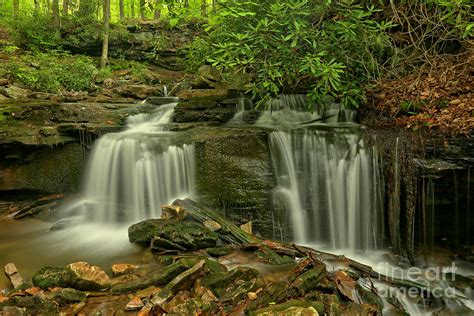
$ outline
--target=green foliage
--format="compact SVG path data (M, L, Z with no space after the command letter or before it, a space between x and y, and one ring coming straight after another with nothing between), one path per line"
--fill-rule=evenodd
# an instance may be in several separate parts
M311 98L321 104L329 96L336 99L346 106L357 107L363 99L363 90L361 84L378 76L378 66L391 43L385 31L394 25L388 23L378 22L372 19L377 10L373 7L366 8L349 1L334 1L298 0L290 2L281 0L273 1L265 0L260 2L242 1L227 3L224 9L211 19L205 46L201 40L191 48L190 56L194 58L202 58L201 62L208 62L228 73L240 72L253 74L255 79L249 82L249 88L256 97L265 100L280 93L302 90L310 91Z
M98 70L94 65L91 59L86 57L73 57L64 53L51 53L46 54L37 52L20 56L18 58L12 59L8 65L8 70L11 75L23 84L37 91L44 91L54 93L73 90L76 91L86 90L90 88L94 82L95 78L98 74Z
M25 14L19 16L15 19L9 20L10 30L13 38L16 45L24 48L37 51L60 48L61 42L60 32L54 28L50 14L35 14L33 15Z

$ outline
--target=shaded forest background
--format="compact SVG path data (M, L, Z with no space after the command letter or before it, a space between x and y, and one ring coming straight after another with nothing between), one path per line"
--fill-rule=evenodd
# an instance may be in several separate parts
M328 103L337 102L348 108L359 108L366 114L387 119L389 123L412 128L434 128L469 134L474 124L473 87L473 46L474 22L472 5L469 0L441 0L387 1L317 0L277 1L171 0L1 0L0 8L3 39L1 47L5 62L1 67L0 75L35 90L56 93L64 91L86 91L112 77L114 72L122 68L130 69L139 76L144 74L147 63L130 61L115 51L109 59L108 42L128 41L131 28L145 28L152 24L169 33L149 39L151 47L143 61L157 60L179 33L191 30L193 40L185 42L178 48L184 57L183 66L189 73L195 73L201 65L212 65L220 72L224 81L253 97L259 106L266 100L282 93L306 93L313 99L308 109L322 111ZM102 58L91 53L90 47L102 43Z

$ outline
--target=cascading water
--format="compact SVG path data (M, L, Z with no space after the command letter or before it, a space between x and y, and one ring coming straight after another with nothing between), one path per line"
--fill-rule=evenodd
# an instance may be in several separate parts
M381 184L378 174L378 164L371 151L357 134L346 130L326 131L308 129L306 130L280 131L274 132L270 135L270 145L278 184L277 193L281 195L290 216L296 241L303 243L322 243L333 248L372 249L376 248L381 234L381 194L378 190Z
M308 124L306 128L301 128L301 123L320 121L330 119L330 123L347 122L354 118L351 112L332 107L322 116L306 112L306 98L302 96L283 96L272 102L257 124L279 126L279 130L270 134L270 146L277 184L275 191L277 204L281 204L290 219L294 240L304 244L318 244L335 249L347 248L352 249L373 249L378 248L383 226L382 191L383 186L376 153L368 147L357 132L359 128L354 124L337 124L331 127L327 125Z
M70 209L84 213L94 222L110 223L129 222L161 215L161 205L168 203L177 198L193 196L194 176L194 145L175 146L169 144L169 139L172 133L166 131L175 104L162 105L154 114L141 114L129 117L127 121L128 129L122 132L106 134L98 140L93 149L87 174L82 199L71 205Z

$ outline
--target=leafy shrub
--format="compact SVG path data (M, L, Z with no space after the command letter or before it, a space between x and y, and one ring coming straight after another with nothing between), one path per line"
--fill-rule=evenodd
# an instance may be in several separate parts
M282 0L264 0L259 2L245 1L227 2L225 8L211 19L206 46L201 40L191 47L190 56L212 64L227 73L240 72L253 74L254 79L249 84L250 91L258 98L265 100L280 93L303 90L310 91L310 97L321 104L329 95L346 106L357 107L363 98L363 89L359 86L368 80L378 76L378 65L391 43L385 31L393 25L386 23L379 23L372 19L377 10L373 7L366 8L349 1L298 0L289 2Z
M64 53L33 53L24 55L12 60L8 66L9 73L23 84L36 90L54 93L73 90L76 91L86 90L90 88L94 82L95 78L98 74L98 71L90 58L80 56L74 57Z
M15 19L9 21L12 36L17 46L31 50L37 51L60 48L61 44L60 31L54 28L50 15L46 14L37 14L33 15L25 14L24 15L20 15Z

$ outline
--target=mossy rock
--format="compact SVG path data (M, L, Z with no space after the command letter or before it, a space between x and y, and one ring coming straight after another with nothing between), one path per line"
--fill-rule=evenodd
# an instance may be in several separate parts
M209 248L206 250L207 254L213 257L218 257L227 255L233 252L234 249L232 247L228 246L219 246L221 247L217 247Z
M33 279L33 284L45 290L51 287L60 287L65 288L71 285L74 277L74 274L69 270L65 268L51 267L44 267L39 270L34 274Z
M58 315L59 313L57 306L53 302L38 295L33 296L24 296L26 297L19 296L15 296L1 303L0 304L0 311L5 307L10 306L14 306L20 308L24 308L26 311L26 315Z
M192 222L174 222L152 219L143 221L129 227L129 240L136 243L149 244L151 241L151 248L158 251L175 250L181 251L201 249L215 246L218 239L218 234L199 224Z
M175 277L189 269L193 267L199 260L197 259L181 259L176 262L159 271L153 272L137 280L115 286L111 289L112 293L127 293L139 290L144 289L150 286L162 286L167 284L172 281Z
M245 283L248 288L251 288L252 286L248 287L249 286L248 282L255 281L259 274L258 270L252 268L244 267L239 267L227 272L219 272L210 274L206 276L202 279L201 285L210 289L216 297L221 298L230 299L231 293L235 291Z
M48 298L56 302L60 305L62 306L67 305L72 303L83 302L87 299L87 297L85 293L71 288L63 288L65 289L60 289L56 291L48 293Z

